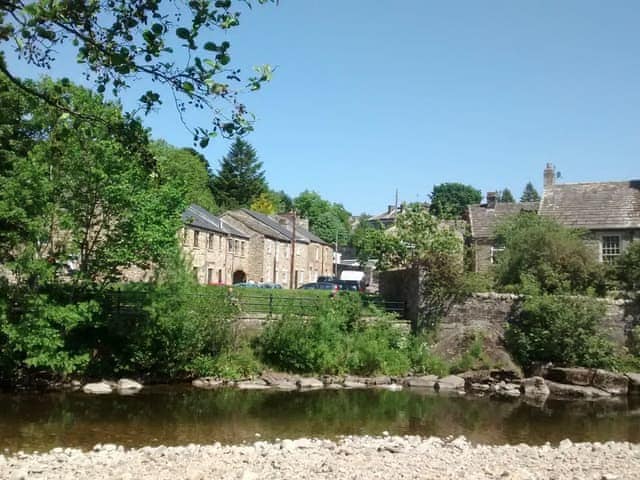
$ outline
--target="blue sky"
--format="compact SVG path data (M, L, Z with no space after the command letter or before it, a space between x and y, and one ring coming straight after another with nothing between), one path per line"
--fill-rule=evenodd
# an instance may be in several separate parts
M618 180L640 178L640 1L432 1L375 2L362 0L280 0L280 4L257 7L243 15L241 27L228 36L233 61L248 74L252 66L267 63L278 67L273 81L262 90L242 98L257 117L256 130L246 138L258 150L271 187L295 195L308 188L330 200L341 203L353 213L377 213L393 202L396 187L401 201L426 200L434 184L452 181L468 183L486 192L507 187L518 197L529 179L540 190L545 162L553 162L566 182ZM191 146L191 136L179 123L174 109L168 104L144 120L155 136L178 146ZM215 169L230 143L220 138L203 152ZM71 57L65 56L51 73L80 80ZM193 112L189 122L207 121ZM32 76L32 70L15 70Z

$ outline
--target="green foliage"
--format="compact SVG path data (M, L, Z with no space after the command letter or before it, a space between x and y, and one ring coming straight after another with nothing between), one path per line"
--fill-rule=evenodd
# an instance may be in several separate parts
M278 206L274 199L270 194L270 192L263 192L255 199L253 201L249 207L251 210L268 215L276 214L278 210Z
M295 208L300 216L308 219L311 232L323 239L325 241L332 244L337 241L343 245L349 243L351 234L350 219L350 213L340 204L332 203L322 198L318 193L311 191L304 191L293 200Z
M259 374L262 370L262 366L255 356L249 345L245 344L232 350L224 352L215 357L207 356L200 356L196 358L191 366L193 373L198 376L212 376L223 379L239 380L253 377Z
M484 335L480 332L475 332L466 339L463 339L468 345L464 354L451 365L450 369L452 373L457 373L472 370L489 369L494 367L493 363L486 354L484 346Z
M430 196L431 200L430 211L434 216L444 219L453 219L462 218L468 205L476 204L480 203L482 196L480 191L471 186L458 183L443 183L434 187Z
M18 283L43 284L71 274L76 282L88 281L105 283L116 280L122 268L134 265L145 267L152 263L158 264L178 247L175 234L180 224L180 213L184 207L178 191L156 179L153 159L148 149L148 135L138 121L122 115L119 106L103 103L101 98L80 87L45 79L31 87L37 91L64 94L68 105L99 121L89 122L60 113L56 109L34 102L24 104L13 130L29 130L31 137L20 144L9 144L0 178L0 223L3 227L0 237L0 260L18 279ZM1 81L3 98L21 96L19 91ZM77 266L69 273L69 261L77 258Z
M503 289L522 292L527 284L533 283L543 291L551 293L583 292L594 289L600 293L604 290L604 276L602 268L595 260L593 254L583 242L583 232L565 227L550 219L527 211L506 220L496 228L496 242L506 248L500 255L494 272L497 286Z
M354 230L351 240L351 244L356 250L357 257L361 264L365 264L370 260L377 260L377 268L382 269L390 268L393 265L381 264L380 259L384 262L391 258L395 257L398 253L391 254L401 247L396 237L390 232L380 228L376 228L367 222L360 222Z
M498 198L498 202L505 203L515 203L515 199L513 195L509 189L507 188L506 188L500 192L499 193Z
M577 366L599 368L614 368L616 363L616 357L613 345L604 337L599 326L605 314L605 305L593 298L551 295L543 293L526 296L515 311L508 325L505 337L507 346L518 362L526 368L534 362L550 362L563 366Z
M219 210L210 188L211 174L206 158L191 148L176 148L162 140L151 143L151 150L156 160L158 173L162 181L173 185L175 189L183 194L184 204L196 204L215 214Z
M531 182L528 182L525 187L520 199L520 202L539 202L541 197Z
M238 89L256 90L271 79L273 69L267 65L257 67L255 75L245 79L240 78L239 70L231 67L230 46L228 40L216 43L209 40L239 25L240 13L238 5L252 6L250 1L219 1L177 2L172 0L144 2L56 2L39 0L31 2L0 2L0 71L23 91L36 94L60 112L81 116L85 122L96 119L67 104L65 94L54 91L40 92L15 77L4 52L11 48L16 51L11 62L23 62L45 70L52 69L59 52L71 46L76 50L78 63L83 64L85 77L95 81L97 93L102 93L108 89L116 97L124 90L136 87L136 82L142 77L169 89L181 115L189 107L206 108L212 113L211 126L193 128L194 138L203 148L214 135L243 134L251 130L251 117L237 99ZM146 113L163 102L157 90L141 92L139 100ZM191 62L180 61L188 56ZM271 0L257 0L264 3Z
M411 371L415 374L423 374L421 375L431 374L441 376L445 376L450 372L450 368L444 360L431 352L430 346L432 343L430 338L423 334L410 336L407 352L411 367Z
M221 161L219 169L211 180L211 187L217 204L226 209L249 207L262 193L266 193L268 189L262 163L258 159L255 149L247 142L237 137L228 153Z
M617 278L625 289L630 292L638 292L640 289L640 241L636 241L630 245L619 259L616 265Z

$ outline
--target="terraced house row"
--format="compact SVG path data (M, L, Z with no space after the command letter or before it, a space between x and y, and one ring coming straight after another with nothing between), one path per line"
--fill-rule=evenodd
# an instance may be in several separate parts
M242 282L270 283L279 284L286 288L296 288L304 283L316 281L319 276L332 275L334 251L330 244L309 232L307 220L297 218L294 237L293 218L285 215L270 216L246 209L240 209L226 212L219 218L198 205L190 205L182 215L184 226L181 233L183 249L191 262L192 270L201 284L230 284ZM291 273L293 255L293 277Z

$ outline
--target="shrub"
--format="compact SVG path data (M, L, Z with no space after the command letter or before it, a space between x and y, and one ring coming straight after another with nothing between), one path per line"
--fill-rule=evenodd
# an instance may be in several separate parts
M475 332L465 339L468 344L466 351L449 369L454 373L463 372L471 370L488 369L494 367L493 363L488 357L485 352L484 345L484 335L480 332Z
M534 362L552 362L558 365L609 368L615 366L616 358L613 345L600 333L599 324L605 313L605 305L595 299L583 297L555 296L543 293L526 297L516 308L508 325L505 338L508 348L521 365L528 367Z
M636 292L640 290L640 241L636 241L632 245L628 247L624 253L619 259L616 266L617 276L623 287L630 292Z
M440 376L446 376L449 372L449 367L444 360L431 352L429 347L431 343L430 339L424 335L418 335L409 337L407 352L411 367L411 371L415 374L432 374Z
M496 228L496 241L506 249L500 254L494 273L497 286L505 290L518 292L522 290L524 278L534 281L542 291L550 293L586 292L592 289L604 294L605 286L603 269L596 261L593 254L583 242L584 232L564 227L551 219L528 212L524 212L508 219Z
M407 338L398 328L390 323L386 318L382 318L371 325L367 325L347 337L346 372L362 375L384 374L393 375L402 375L409 371L411 364L406 351L407 343Z

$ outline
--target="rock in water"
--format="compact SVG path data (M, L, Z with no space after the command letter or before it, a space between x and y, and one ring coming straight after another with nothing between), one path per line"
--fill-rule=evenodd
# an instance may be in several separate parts
M82 389L84 393L91 394L111 394L113 389L112 386L107 383L103 381L104 382L91 383L85 384Z
M120 392L124 391L131 392L136 392L142 389L143 385L133 380L124 378L118 381L117 386L117 390Z

